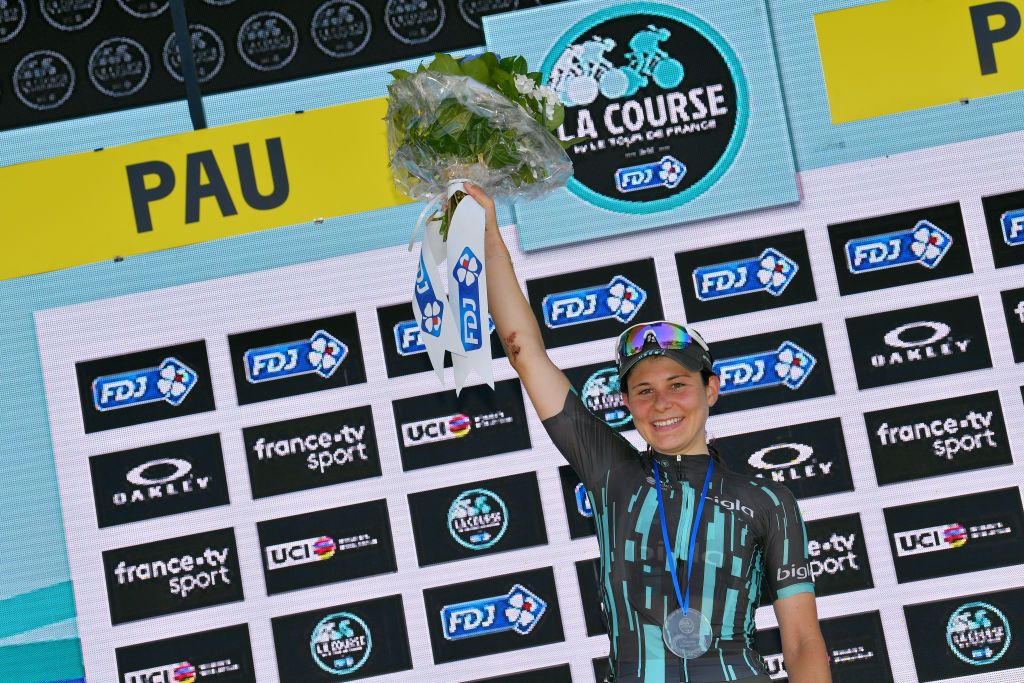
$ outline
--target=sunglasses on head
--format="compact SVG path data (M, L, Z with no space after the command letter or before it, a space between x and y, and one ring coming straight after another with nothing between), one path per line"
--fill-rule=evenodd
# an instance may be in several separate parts
M654 321L634 325L622 332L619 337L616 350L618 358L625 359L640 353L646 348L649 350L651 344L655 344L662 349L681 351L694 344L708 354L710 348L697 332L680 325L666 321Z

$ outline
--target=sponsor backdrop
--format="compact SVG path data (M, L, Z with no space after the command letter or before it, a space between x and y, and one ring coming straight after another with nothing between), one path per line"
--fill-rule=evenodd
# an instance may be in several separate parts
M695 322L713 346L724 390L709 425L730 468L791 487L804 514L823 630L836 681L1018 681L1024 673L1024 523L1020 465L1024 444L1024 246L1024 132L1004 114L1020 107L1019 86L1021 2L978 3L959 20L934 19L935 35L972 35L972 61L950 50L950 67L994 69L981 99L949 104L944 94L896 99L880 72L876 102L851 101L843 83L862 85L836 23L904 26L846 2L739 2L538 3L533 0L336 0L299 4L206 0L187 3L198 76L211 122L229 123L383 95L386 69L428 52L481 45L528 54L570 106L565 133L589 138L573 150L578 176L560 197L500 215L517 270L552 354L590 410L639 446L611 359L614 336L631 322L659 318ZM9 374L0 387L4 508L18 511L0 537L0 656L12 681L329 681L333 680L590 681L603 670L608 644L595 578L596 539L586 491L552 446L496 343L496 386L443 390L410 326L408 230L419 207L409 205L1 283ZM103 121L125 121L123 143L150 137L155 129L117 112L129 106L141 117L182 96L163 42L171 32L167 1L0 2L0 68L57 42L76 80L52 54L0 88L0 161L6 164L111 144L31 142L23 125L105 111ZM758 646L775 681L787 676L772 610L758 610ZM119 35L99 57L118 78L89 77L90 49ZM27 119L26 93L51 105L45 117ZM148 53L151 76L136 83L134 49Z

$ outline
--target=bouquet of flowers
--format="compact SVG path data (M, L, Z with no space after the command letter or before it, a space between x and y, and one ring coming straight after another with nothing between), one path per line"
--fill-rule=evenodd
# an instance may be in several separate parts
M573 168L564 148L576 141L562 142L554 133L564 119L564 108L557 93L540 83L541 73L529 72L524 57L504 57L487 52L458 60L447 54L439 54L413 72L394 70L388 96L387 131L391 166L395 184L411 198L429 201L413 232L413 242L421 224L426 226L415 287L414 308L422 340L435 370L441 376L445 351L452 352L457 391L474 368L492 387L483 233L484 210L463 191L463 182L472 182L497 199L536 198L567 182ZM448 294L438 288L438 265L447 258Z

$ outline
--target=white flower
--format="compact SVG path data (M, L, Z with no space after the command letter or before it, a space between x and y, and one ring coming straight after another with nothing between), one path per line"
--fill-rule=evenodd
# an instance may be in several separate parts
M913 233L914 241L911 245L911 249L914 255L925 260L930 261L934 260L940 256L945 245L946 239L939 231L931 229L925 226L922 226Z
M795 353L791 350L787 348L778 354L775 370L780 379L787 380L797 381L807 373L806 367L811 365L810 359L803 353Z
M525 599L524 594L516 592L509 600L509 606L505 611L505 615L510 623L526 627L534 621L537 617L533 613L537 606L532 601Z
M464 283L468 286L472 286L479 275L480 271L480 264L476 257L464 254L461 259L456 270L456 277L459 281Z
M160 371L160 378L157 384L158 390L165 396L170 396L176 398L184 394L187 389L185 382L188 377L188 373L185 369L176 367L172 365L168 365Z
M609 291L610 296L607 301L610 310L614 313L621 312L627 315L637 308L635 302L639 298L639 294L635 288L631 286L627 287L620 282L612 286Z
M341 350L338 346L329 342L321 336L311 343L311 350L308 354L308 359L311 365L323 370L328 371L332 368L337 365Z
M521 74L516 74L514 77L514 81L517 91L524 95L528 95L533 94L537 87L536 83L528 76Z
M438 301L432 301L423 307L422 316L423 327L426 331L432 333L439 328L441 321L441 308Z
M559 94L547 86L539 86L532 94L543 107L546 119L553 119L556 107L560 102Z
M757 277L761 284L766 286L770 285L774 287L778 287L784 284L792 269L792 265L787 261L783 259L778 259L772 255L768 255L760 261L760 269L758 270Z

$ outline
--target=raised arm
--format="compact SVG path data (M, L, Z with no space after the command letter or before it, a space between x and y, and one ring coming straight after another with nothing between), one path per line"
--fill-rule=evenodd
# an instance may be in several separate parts
M478 187L466 184L467 191L486 211L485 251L486 257L488 307L510 363L521 379L540 419L544 420L561 412L571 386L567 378L551 361L545 349L538 324L516 277L508 250L498 229L494 201Z

